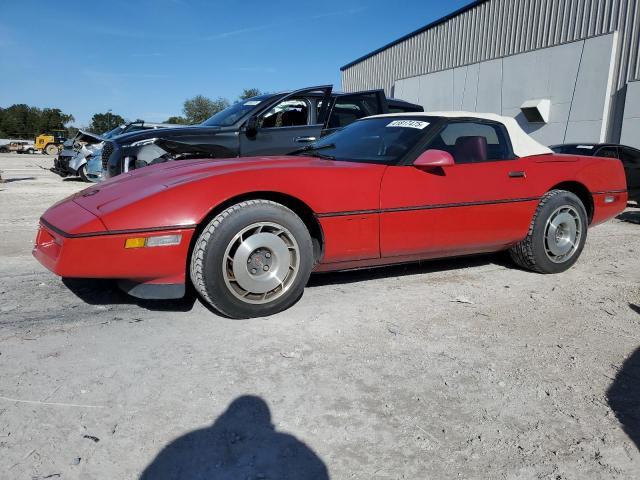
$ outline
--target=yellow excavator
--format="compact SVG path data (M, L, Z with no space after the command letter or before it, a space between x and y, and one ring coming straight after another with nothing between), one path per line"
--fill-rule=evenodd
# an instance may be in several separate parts
M35 148L39 150L44 154L53 155L51 156L58 154L62 147L62 145L65 140L65 130L54 130L48 133L38 135L35 139Z

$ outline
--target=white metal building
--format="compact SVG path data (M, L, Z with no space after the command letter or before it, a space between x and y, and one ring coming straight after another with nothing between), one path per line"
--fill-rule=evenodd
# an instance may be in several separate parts
M640 148L640 0L480 0L366 55L342 67L342 87L345 92L383 87L388 95L421 104L427 110L463 110L496 113L515 117L525 130L546 145L574 142L619 142Z

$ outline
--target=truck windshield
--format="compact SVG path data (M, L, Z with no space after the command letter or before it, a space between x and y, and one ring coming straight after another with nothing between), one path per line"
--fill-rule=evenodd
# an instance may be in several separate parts
M261 95L238 102L215 114L200 125L207 126L230 126L251 111L257 108L264 101L272 97L272 95Z
M125 127L126 126L119 126L101 135L104 138L111 138L118 135L124 131Z
M340 130L294 153L298 155L306 155L338 160L393 165L398 163L402 157L422 139L427 131L429 126L435 122L436 117L406 117L386 117L365 119L355 122Z

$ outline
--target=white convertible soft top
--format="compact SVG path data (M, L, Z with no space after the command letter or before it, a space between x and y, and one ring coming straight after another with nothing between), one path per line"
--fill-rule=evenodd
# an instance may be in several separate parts
M414 112L398 113L378 115L369 118L418 116L433 117L464 118L475 118L489 120L502 123L508 131L511 141L514 153L519 157L549 154L554 153L551 149L541 144L528 135L521 127L514 118L490 113L485 113L458 111L444 111L442 112Z

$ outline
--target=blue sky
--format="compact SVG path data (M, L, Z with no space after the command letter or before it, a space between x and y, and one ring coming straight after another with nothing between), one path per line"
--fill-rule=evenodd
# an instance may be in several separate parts
M110 109L128 119L142 118L148 121L161 121L172 115L180 115L184 100L197 94L234 100L244 88L255 87L265 91L276 91L328 83L340 88L340 66L467 4L471 0L326 0L322 1L288 0L112 0L108 2L72 1L0 0L0 107L23 103L40 107L57 107L74 115L78 126L87 125L92 114Z

